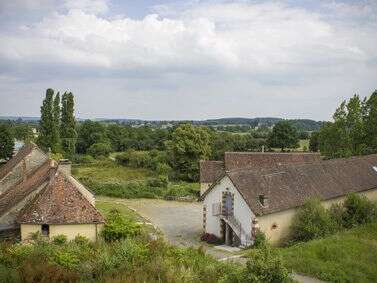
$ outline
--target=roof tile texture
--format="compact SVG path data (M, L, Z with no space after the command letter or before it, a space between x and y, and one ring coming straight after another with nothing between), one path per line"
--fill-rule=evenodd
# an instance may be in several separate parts
M88 201L69 180L65 175L58 171L57 171L49 185L39 193L31 204L25 207L16 221L20 223L37 224L81 224L102 223L106 222L103 217L94 206L91 205Z
M326 200L340 197L352 192L359 192L377 188L377 171L372 167L377 166L377 155L371 155L344 159L337 159L306 164L297 164L283 165L276 168L236 170L227 172L227 174L235 186L240 192L254 213L258 215L266 214L300 206L306 201L311 198L318 198L322 200ZM259 195L264 195L268 197L269 207L263 207L259 201Z

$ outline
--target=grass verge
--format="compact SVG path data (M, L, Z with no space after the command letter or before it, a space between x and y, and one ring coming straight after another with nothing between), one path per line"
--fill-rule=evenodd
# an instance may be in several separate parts
M373 223L346 231L337 234L329 237L304 243L300 243L287 248L281 248L280 252L287 266L297 272L309 275L326 281L335 282L377 282L377 223Z

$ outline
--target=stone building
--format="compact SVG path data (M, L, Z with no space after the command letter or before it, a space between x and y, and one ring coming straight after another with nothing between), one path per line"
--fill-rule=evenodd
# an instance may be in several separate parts
M0 234L4 237L18 237L22 240L28 239L33 232L40 232L43 236L51 237L61 234L67 235L68 239L72 239L77 235L85 236L91 240L95 241L104 222L104 218L95 207L95 199L93 194L74 178L70 175L70 161L64 160L58 163L50 159L48 155L33 144L28 144L21 148L13 158L0 167Z
M221 173L215 172L212 180L207 172L201 172L201 176L207 174L206 179L212 181L208 189L202 194L203 206L203 227L205 232L213 234L223 239L227 244L240 245L251 245L257 230L264 232L271 243L278 244L287 238L292 219L298 208L311 198L319 198L325 207L329 207L331 204L343 201L348 193L357 193L362 194L373 200L377 200L377 155L362 156L345 159L321 160L317 155L273 153L238 153L240 154L230 153L230 159L225 158L224 169ZM204 165L201 169L205 169Z

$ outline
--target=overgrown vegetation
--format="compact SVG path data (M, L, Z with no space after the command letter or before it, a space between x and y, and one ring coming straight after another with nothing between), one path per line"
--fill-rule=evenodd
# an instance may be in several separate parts
M377 255L376 251L377 241L377 223L374 222L351 229L339 232L331 236L302 243L298 243L290 247L279 249L285 264L288 268L307 275L330 282L377 282Z
M199 183L188 183L179 181L175 182L169 182L163 175L161 176L155 172L148 169L127 167L120 165L113 161L104 158L103 160L91 161L87 163L74 166L73 173L79 180L91 190L97 194L111 197L128 198L154 198L177 199L182 198L194 200L199 196Z
M227 283L240 282L284 282L289 280L287 270L283 265L280 257L275 251L268 249L261 249L251 254L246 266L218 261L211 257L205 255L201 249L185 248L178 248L170 246L160 239L150 241L142 228L120 211L110 211L107 218L108 224L104 229L103 235L107 241L89 242L84 236L77 236L73 241L67 241L66 237L60 235L49 241L36 235L32 244L20 244L0 243L0 282L7 282L141 282L206 282L210 283L221 282Z
M364 195L348 194L344 203L334 203L329 209L325 209L322 205L320 201L316 199L310 200L303 205L297 212L292 221L291 230L291 240L294 242L306 241L330 235L340 230L350 228L369 223L377 222L377 204L369 200Z

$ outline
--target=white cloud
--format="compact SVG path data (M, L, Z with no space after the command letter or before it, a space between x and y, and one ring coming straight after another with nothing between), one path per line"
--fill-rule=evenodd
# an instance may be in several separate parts
M56 79L57 73L64 79L71 77L78 79L91 77L94 81L98 76L114 79L120 78L137 79L123 88L130 92L136 90L141 93L179 93L187 96L193 92L210 95L216 92L216 86L220 80L223 99L226 92L233 93L235 83L240 98L251 90L256 90L262 95L273 97L283 88L286 96L300 95L304 99L314 94L318 84L322 84L321 91L346 80L348 88L352 84L359 86L366 79L376 74L377 48L377 21L373 14L376 10L370 5L366 6L358 5L357 9L363 13L365 20L356 19L352 6L343 4L320 6L327 11L321 14L317 11L286 5L281 2L266 2L258 3L236 2L212 4L193 1L180 7L167 5L155 7L154 13L139 19L120 17L109 18L105 16L111 6L108 1L100 0L66 0L63 10L60 6L37 22L18 25L14 32L0 32L0 59L7 64L5 75L38 80L39 76L44 78L50 74ZM154 89L146 88L149 83ZM167 85L174 89L165 90Z

